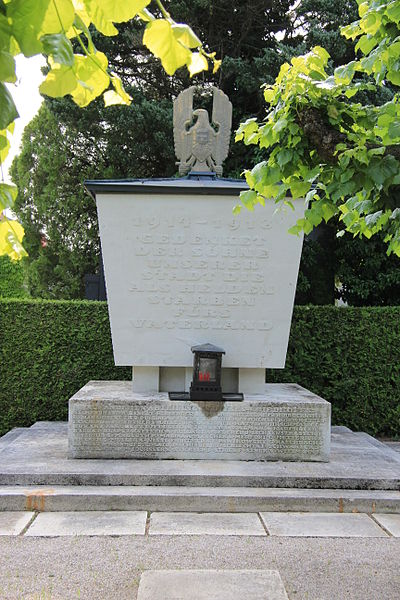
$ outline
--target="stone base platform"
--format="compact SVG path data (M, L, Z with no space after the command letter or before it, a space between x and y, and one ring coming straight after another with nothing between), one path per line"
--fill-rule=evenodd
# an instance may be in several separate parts
M188 459L325 462L329 460L330 444L330 404L318 396L295 384L267 384L265 394L246 395L242 402L171 401L166 393L149 394L133 392L130 382L112 381L91 381L80 390L69 400L69 457L75 459Z
M355 433L344 427L333 427L331 434L331 453L329 462L281 462L181 460L124 460L68 459L68 423L37 422L32 427L14 429L0 439L0 511L32 510L47 511L118 510L236 512L278 511L325 512L400 512L400 453L364 433Z

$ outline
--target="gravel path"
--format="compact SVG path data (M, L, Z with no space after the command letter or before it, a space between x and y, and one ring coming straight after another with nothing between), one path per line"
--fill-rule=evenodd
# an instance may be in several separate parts
M400 599L400 538L361 539L237 537L208 536L148 536L30 538L5 536L0 539L0 600L75 600L135 600L141 573L150 569L276 569L280 572L290 600L396 600Z

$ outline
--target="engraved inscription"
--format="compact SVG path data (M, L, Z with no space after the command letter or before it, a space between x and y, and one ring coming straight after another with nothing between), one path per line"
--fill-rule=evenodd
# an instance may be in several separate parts
M320 405L306 406L302 404L295 406L284 405L267 407L257 403L246 403L232 408L227 403L222 411L209 418L205 417L200 408L194 403L169 403L154 401L135 404L128 402L117 405L113 402L98 401L94 414L89 402L75 406L71 424L74 449L77 455L89 456L91 452L130 457L203 457L220 458L245 456L249 459L292 460L320 460L325 450L325 442L329 433L329 419L325 407Z
M131 222L134 242L133 250L140 266L132 275L128 287L129 294L141 296L142 312L137 313L129 322L132 329L184 329L203 330L270 331L273 326L271 321L254 318L243 319L243 309L254 317L267 299L275 294L275 286L264 280L264 263L269 260L267 233L272 223L266 218L260 218L255 231L255 225L251 218L227 218L226 222L206 216L192 216L169 215L163 220L158 216L137 216Z

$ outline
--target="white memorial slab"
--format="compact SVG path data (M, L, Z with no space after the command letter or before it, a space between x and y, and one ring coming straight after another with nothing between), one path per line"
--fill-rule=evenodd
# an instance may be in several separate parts
M244 211L235 217L231 210L238 201L238 193L246 185L236 181L214 182L212 187L190 180L167 180L159 184L157 194L148 182L100 182L87 185L96 194L115 361L116 365L132 365L136 367L192 367L193 361L191 346L208 342L222 347L226 352L222 366L238 368L284 368L303 237L288 235L288 230L304 213L304 200L294 200L294 207L275 213L276 205L271 201L253 212Z

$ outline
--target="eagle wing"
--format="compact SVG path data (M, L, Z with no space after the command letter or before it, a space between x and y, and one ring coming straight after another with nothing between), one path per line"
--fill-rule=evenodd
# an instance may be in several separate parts
M187 131L187 125L189 125L192 119L193 107L193 95L195 90L195 86L192 86L180 93L174 101L173 106L173 119L174 137L175 153L178 159L183 163L187 162L191 155L192 141L191 137Z
M232 122L232 105L227 96L223 91L213 86L213 109L212 118L213 124L218 125L218 131L216 135L216 146L214 156L215 161L217 165L221 165L228 155Z

